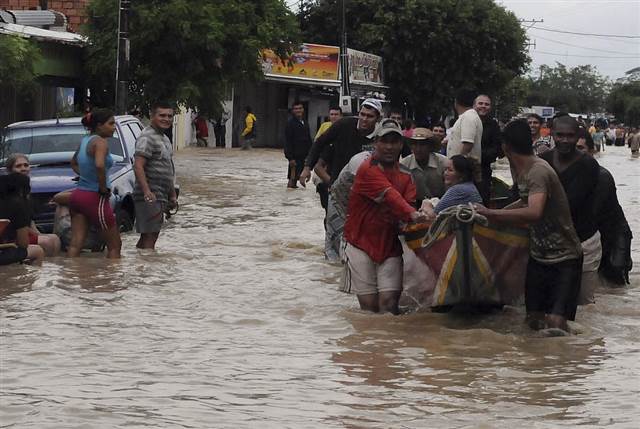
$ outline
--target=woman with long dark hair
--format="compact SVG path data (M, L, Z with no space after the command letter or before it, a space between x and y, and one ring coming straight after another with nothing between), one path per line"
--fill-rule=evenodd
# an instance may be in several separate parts
M445 209L457 205L471 203L482 203L482 199L474 181L474 160L462 155L454 155L445 163L444 180L444 184L447 189L442 198L438 202L426 200L423 203L422 209L429 217L433 217Z
M23 261L42 262L44 255L43 249L38 245L29 243L29 233L31 221L31 208L29 200L30 188L30 182L29 177L18 173L13 173L0 176L0 266Z
M72 192L69 203L71 214L72 237L68 250L68 255L74 257L79 255L84 245L90 224L96 227L101 233L106 243L108 258L120 258L121 240L114 213L110 205L111 185L108 176L108 172L114 161L110 153L107 139L113 136L115 129L115 120L113 112L107 109L95 109L82 119L83 124L91 133L83 138L79 148L72 160L72 166L79 174L78 187Z

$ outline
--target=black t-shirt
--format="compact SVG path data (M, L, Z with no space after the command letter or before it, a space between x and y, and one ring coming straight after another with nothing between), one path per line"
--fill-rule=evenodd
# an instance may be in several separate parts
M373 140L364 135L357 129L358 117L345 117L336 122L323 134L314 142L304 164L312 169L318 160L324 149L330 145L333 145L333 154L329 171L332 182L336 180L340 172L353 156L360 152L373 143Z
M591 156L581 153L577 160L563 171L559 172L554 160L556 149L542 153L540 157L549 163L554 169L558 175L565 191L570 205L571 214L575 229L581 242L583 242L593 236L597 230L597 223L595 209L595 193L600 174L600 166Z
M31 224L31 211L29 202L20 198L10 198L8 199L0 199L0 219L6 219L10 220L10 223L0 238L0 242L11 242L16 240L16 230L27 227Z

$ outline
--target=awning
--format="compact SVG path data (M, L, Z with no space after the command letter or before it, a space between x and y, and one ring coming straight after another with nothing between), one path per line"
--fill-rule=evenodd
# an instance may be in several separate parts
M339 87L340 87L341 83L339 80L317 79L298 77L286 77L281 75L269 74L265 74L265 79L268 81L294 84L312 86Z

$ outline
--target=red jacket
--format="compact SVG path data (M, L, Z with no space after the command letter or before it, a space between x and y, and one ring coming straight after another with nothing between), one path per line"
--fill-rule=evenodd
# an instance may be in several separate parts
M208 138L208 128L207 121L202 117L197 117L194 121L195 126L196 130L196 134L198 138L202 138L204 139Z
M413 206L416 196L416 188L409 170L397 163L392 168L383 168L375 156L363 162L358 170L355 179L350 195L346 222L344 231L347 242L367 253L372 260L379 263L390 257L402 255L402 248L398 236L398 221L410 221L410 215L416 210Z

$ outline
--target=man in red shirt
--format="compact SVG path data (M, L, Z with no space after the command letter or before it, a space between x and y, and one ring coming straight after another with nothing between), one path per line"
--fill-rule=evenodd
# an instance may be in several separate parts
M349 199L347 217L344 231L347 244L345 252L346 258L347 279L357 295L361 309L374 312L388 312L398 315L398 302L402 288L402 247L398 237L398 222L425 221L425 216L414 208L416 189L410 171L399 164L398 159L403 146L402 130L397 122L391 119L384 119L376 135L375 150L371 158L363 162L357 172Z

